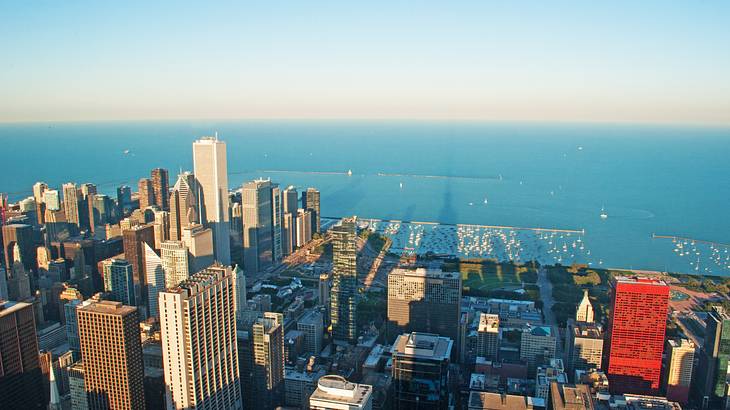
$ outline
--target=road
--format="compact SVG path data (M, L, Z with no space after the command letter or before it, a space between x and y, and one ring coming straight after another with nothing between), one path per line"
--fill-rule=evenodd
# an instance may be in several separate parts
M546 269L541 266L538 269L538 279L537 284L540 290L540 297L543 303L543 315L545 323L554 327L555 330L558 331L556 357L561 358L562 356L562 351L563 343L561 342L560 333L552 308L554 304L554 300L552 296L552 285L548 278Z

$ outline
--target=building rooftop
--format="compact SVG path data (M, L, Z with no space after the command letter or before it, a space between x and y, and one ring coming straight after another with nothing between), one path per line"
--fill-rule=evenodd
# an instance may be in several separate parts
M499 328L499 315L493 314L481 313L479 320L478 331L481 332L497 333Z
M320 312L314 310L310 310L301 317L297 322L304 325L310 325L323 324L323 320L322 315Z
M317 388L310 397L310 402L315 400L327 402L346 403L352 405L361 405L367 402L372 392L372 386L363 384L351 383L341 376L333 375L328 375L320 378L318 382Z
M552 409L557 410L594 410L593 399L589 387L583 384L573 385L552 382L550 388L550 392L552 404Z
M437 360L444 360L450 357L453 344L452 340L446 337L442 337L435 334L413 332L400 335L396 340L391 351L393 355L402 355Z
M527 332L534 336L540 336L547 337L554 336L552 327L548 326L531 326L527 325L523 330L523 332Z
M574 322L573 331L574 336L584 338L599 339L603 339L603 334L601 328L597 325L592 323L578 322Z
M8 315L18 311L30 305L31 304L23 302L7 301L0 301L0 317Z
M227 270L227 268L221 265L214 265L192 275L187 279L182 282L176 287L167 289L164 293L184 293L188 295L194 295L196 294L205 287L211 284L222 276Z
M78 307L78 310L102 314L123 315L136 311L137 309L136 307L132 306L123 305L122 302L111 301L105 300L84 304Z
M460 278L460 272L445 272L438 268L426 268L420 267L415 269L401 268L397 268L393 270L389 274L389 276L394 275L401 275L413 277L429 278L438 279L456 279Z
M468 406L469 410L475 410L479 409L490 410L528 410L538 407L545 408L545 400L524 396L486 392L471 391L469 397Z
M668 285L663 281L658 279L643 277L619 276L615 278L617 283L632 283L649 285L666 286Z

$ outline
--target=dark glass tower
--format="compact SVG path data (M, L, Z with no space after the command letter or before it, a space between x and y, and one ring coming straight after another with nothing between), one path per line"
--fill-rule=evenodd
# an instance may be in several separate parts
M357 266L356 262L357 252L356 238L357 239L356 217L343 219L340 225L331 228L333 249L333 282L331 294L331 319L334 342L355 344L357 340L356 311L357 295Z

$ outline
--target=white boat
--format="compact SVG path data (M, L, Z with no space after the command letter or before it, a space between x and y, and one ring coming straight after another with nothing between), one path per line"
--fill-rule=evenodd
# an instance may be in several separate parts
M348 176L352 176L352 172L350 168L347 173Z
M608 217L608 215L603 206L602 205L600 216L601 219L607 219Z
M485 205L488 204L488 201L486 197L485 198L483 202Z
M128 153L129 155L130 151L129 149L125 149L123 152L123 154L127 155Z
M403 189L403 184L401 181L400 183L399 186L400 184L400 189Z

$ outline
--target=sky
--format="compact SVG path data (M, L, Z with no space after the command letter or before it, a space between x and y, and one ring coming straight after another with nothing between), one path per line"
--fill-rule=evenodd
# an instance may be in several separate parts
M234 2L160 2L0 1L0 122L178 119L324 119L328 118L636 122L730 125L730 2L644 1L576 2L556 1L421 1L320 2L271 0Z

